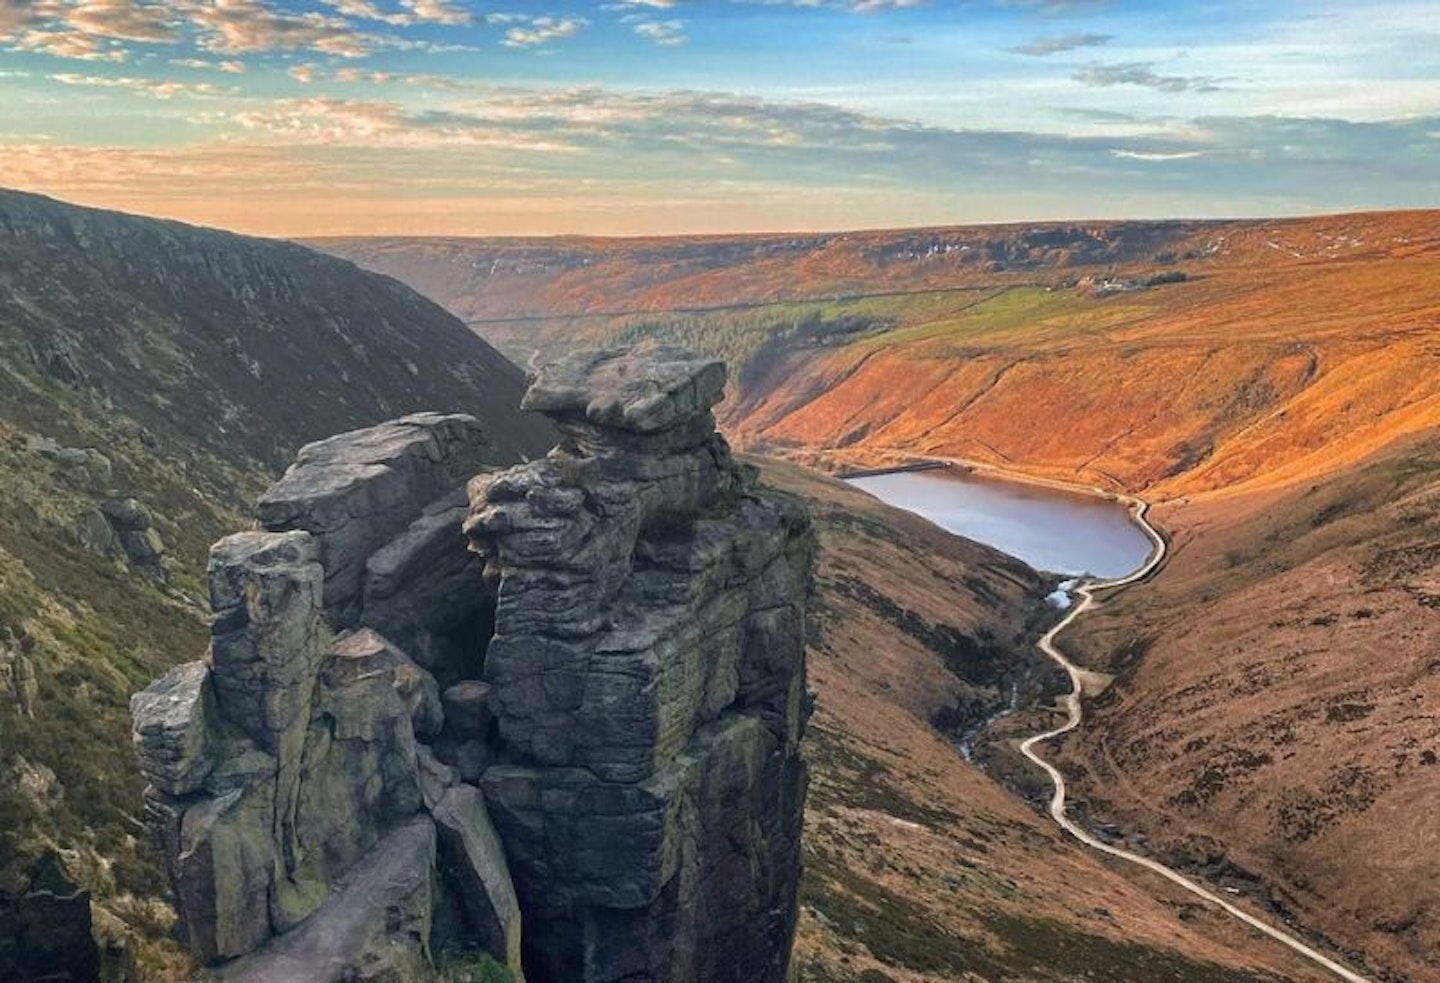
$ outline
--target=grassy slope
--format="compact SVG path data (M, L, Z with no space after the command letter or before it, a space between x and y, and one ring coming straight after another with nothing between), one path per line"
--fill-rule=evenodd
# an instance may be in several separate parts
M162 879L139 818L142 786L129 746L128 696L167 668L202 654L208 629L200 585L210 542L247 524L250 504L304 441L416 409L459 409L478 413L494 436L497 462L546 449L549 429L514 412L524 380L519 372L437 307L403 287L296 247L61 205L38 197L0 192L0 628L16 631L37 671L38 695L33 719L17 716L0 693L0 890L12 887L36 852L50 845L68 850L106 906L144 933L157 933L165 914L143 900L162 893ZM172 573L168 586L81 546L79 518L106 498L128 496L146 504L169 550ZM37 436L105 454L110 474L65 466L30 449Z

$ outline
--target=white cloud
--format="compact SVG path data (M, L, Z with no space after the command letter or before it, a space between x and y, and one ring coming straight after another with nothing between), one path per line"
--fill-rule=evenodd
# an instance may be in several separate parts
M401 0L402 5L406 7L417 22L451 25L462 25L470 23L472 19L470 13L448 0Z
M195 98L215 98L235 94L233 89L228 90L209 83L184 83L171 80L147 78L85 75L77 73L58 73L48 76L52 80L65 85L129 90L163 100L170 100L178 97Z
M12 46L15 50L43 53L58 57L84 61L124 61L129 55L123 47L80 31L31 29L13 39Z
M219 60L196 58L182 58L180 59L172 59L170 63L178 66L200 70L211 70L234 74L244 74L249 68L244 62L237 59L227 59Z
M1155 71L1152 63L1139 62L1105 64L1093 63L1077 70L1073 76L1074 80L1091 87L1104 87L1126 85L1140 86L1166 92L1193 92L1206 93L1219 91L1221 79L1205 76L1162 75Z
M526 26L511 27L506 32L503 44L515 48L538 47L554 41L572 38L588 25L586 18L542 16L530 19Z
M160 4L136 2L132 0L82 0L63 9L62 18L68 27L93 36L148 43L165 43L177 39L178 33L174 8Z
M1006 49L1013 53L1037 57L1043 57L1080 48L1104 45L1114 39L1113 35L1090 33L1070 33L1059 35L1051 35L1038 37L1027 43Z
M455 26L470 24L473 18L470 13L450 0L398 0L400 10L387 10L376 0L323 0L343 16L401 27L425 23Z
M291 13L272 8L256 0L211 0L187 8L188 17L201 33L201 47L213 52L236 53L306 50L346 58L360 58L370 53L382 43L380 38L355 30L345 18L315 13Z
M1170 152L1148 151L1135 151L1120 149L1110 151L1114 157L1122 159L1130 159L1149 162L1165 162L1191 159L1202 156L1201 151L1178 151Z
M661 46L676 46L683 45L688 40L683 22L676 19L662 21L643 21L633 25L634 33Z

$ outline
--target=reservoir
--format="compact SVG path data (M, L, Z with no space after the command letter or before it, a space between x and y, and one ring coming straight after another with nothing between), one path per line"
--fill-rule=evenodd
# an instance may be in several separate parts
M1071 576L1086 574L1105 579L1119 578L1137 569L1145 562L1155 544L1132 519L1125 504L1098 497L970 473L957 467L930 471L888 473L850 479L850 483L893 506L921 515L948 531L991 546L1020 559L1035 569Z

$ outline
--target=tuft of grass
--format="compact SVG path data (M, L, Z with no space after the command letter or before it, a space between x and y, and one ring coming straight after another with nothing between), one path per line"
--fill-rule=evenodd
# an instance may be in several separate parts
M510 969L496 960L489 953L478 952L452 953L442 955L439 966L440 976L443 983L516 983L516 977Z

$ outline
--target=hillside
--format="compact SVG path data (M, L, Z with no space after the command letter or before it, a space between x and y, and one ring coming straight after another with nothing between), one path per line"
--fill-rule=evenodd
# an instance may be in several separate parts
M1149 834L1152 849L1212 876L1362 953L1382 980L1430 980L1440 974L1440 872L1431 817L1440 793L1440 585L1436 564L1440 529L1440 441L1433 432L1376 456L1340 477L1272 493L1161 507L1159 518L1177 533L1168 567L1146 589L1129 591L1107 603L1074 637L1091 666L1119 673L1119 682L1095 703L1093 723L1066 746L1067 762L1094 819Z
M1121 672L1068 752L1096 813L1182 865L1265 902L1274 913L1321 933L1387 980L1435 977L1437 904L1429 814L1440 788L1430 767L1440 730L1430 704L1434 644L1434 439L1440 411L1440 211L1223 222L1006 226L811 237L609 242L386 241L324 244L424 287L516 357L596 340L660 337L723 353L740 367L724 420L743 446L823 466L936 455L1140 494L1159 504L1155 514L1179 548L1154 579L1110 601L1080 635L1090 663ZM483 280L528 317L505 320L470 297ZM1024 717L1010 720L986 747L1002 749Z
M804 496L815 518L820 545L808 660L817 703L806 741L813 774L806 819L806 870L797 965L800 983L954 983L959 980L1065 981L1100 978L1115 983L1249 983L1322 980L1315 970L1154 882L1137 882L1066 839L1047 819L958 755L952 740L956 724L1003 706L1006 678L1033 692L1048 679L1028 642L1035 625L1050 615L1038 602L1042 581L1013 559L954 536L840 482L780 462L762 462L766 482Z
M0 191L0 668L7 683L0 708L0 893L18 890L34 857L53 846L67 851L67 865L105 901L99 925L110 936L124 935L113 914L154 937L169 916L149 901L162 893L162 878L139 820L142 784L129 744L128 696L166 668L204 652L207 614L198 598L209 544L244 521L254 498L306 441L420 409L460 410L480 417L497 463L544 452L553 440L547 424L516 412L523 374L439 308L404 287L296 246L69 206L34 196Z
M817 451L840 451L849 459L878 460L896 452L961 457L1089 483L1173 495L1291 480L1354 463L1399 436L1433 425L1439 416L1440 211L1257 221L1001 226L824 236L678 240L328 240L323 247L405 280L454 311L495 344L519 359L581 342L657 335L725 355L739 369L726 423L748 447L814 459Z

